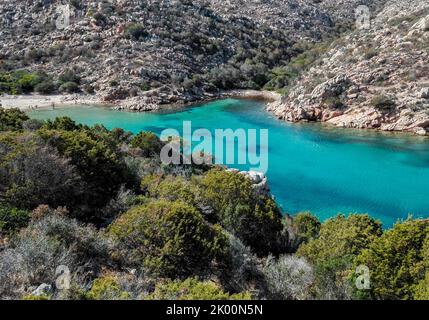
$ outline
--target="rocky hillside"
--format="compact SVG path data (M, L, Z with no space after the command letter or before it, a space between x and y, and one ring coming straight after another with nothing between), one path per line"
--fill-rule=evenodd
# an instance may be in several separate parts
M273 68L287 64L291 58L304 50L303 43L323 40L324 35L332 35L350 25L353 20L354 8L363 1L353 0L334 1L294 0L261 0L207 1L111 0L107 1L55 0L0 0L0 92L13 93L27 92L33 90L43 93L62 92L81 92L97 95L102 101L120 101L121 106L137 110L151 110L163 104L192 101L215 95L222 89L260 89L270 80ZM37 85L26 79L22 80L22 74L13 73L22 69L36 73ZM369 5L375 5L383 0L364 0ZM67 3L70 13L63 19L66 8L62 5ZM23 86L22 81L31 82Z
M429 134L429 1L407 1L395 0L388 3L383 10L373 17L370 29L360 29L346 34L329 45L322 56L318 59L288 88L288 92L280 103L271 104L268 109L275 113L278 117L287 121L324 121L341 127L364 128L371 128L390 131L408 131L423 135Z

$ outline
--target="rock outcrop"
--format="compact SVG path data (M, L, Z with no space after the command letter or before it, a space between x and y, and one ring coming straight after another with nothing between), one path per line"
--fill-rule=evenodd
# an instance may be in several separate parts
M268 182L268 178L263 173L254 171L240 171L236 169L229 169L226 171L232 172L243 175L249 179L256 194L265 196L269 196L270 194L270 190Z
M371 20L371 28L355 30L332 42L328 50L308 71L304 72L290 88L288 95L283 97L281 101L269 104L267 109L274 113L278 118L293 122L300 121L324 121L339 127L376 129L388 131L406 131L426 136L429 131L429 1L403 1L397 0L388 2L383 10Z

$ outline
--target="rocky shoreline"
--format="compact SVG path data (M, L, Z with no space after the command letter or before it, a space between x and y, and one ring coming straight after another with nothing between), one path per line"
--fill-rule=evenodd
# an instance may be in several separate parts
M429 1L416 1L412 11L404 11L400 2L393 1L372 21L371 28L352 32L333 42L325 54L320 57L318 62L301 75L290 87L287 95L279 101L269 104L267 109L282 120L292 122L308 121L323 122L339 127L397 132L407 132L424 136L429 136L429 69L427 63L429 59Z

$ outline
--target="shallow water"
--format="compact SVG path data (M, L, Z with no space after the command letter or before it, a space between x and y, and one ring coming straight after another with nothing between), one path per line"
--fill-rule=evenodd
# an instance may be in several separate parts
M176 128L181 132L183 121L192 121L193 129L206 128L212 131L219 128L269 129L269 145L260 147L268 147L269 155L269 165L268 176L272 192L285 212L294 213L310 210L322 220L340 213L367 213L381 220L387 228L399 219L405 219L410 213L415 217L429 217L429 139L415 136L378 133L358 130L334 129L318 124L290 124L279 121L263 110L263 104L259 101L226 99L170 113L134 113L111 110L107 108L82 106L29 112L31 118L46 119L61 116L68 116L78 122L90 125L99 123L109 128L120 127L135 133L145 129L159 134L164 128Z

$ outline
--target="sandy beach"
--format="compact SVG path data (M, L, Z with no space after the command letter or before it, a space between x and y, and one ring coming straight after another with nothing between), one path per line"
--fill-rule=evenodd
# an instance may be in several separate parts
M113 101L109 103L102 101L100 97L89 95L80 94L58 95L40 95L36 94L24 95L10 95L4 94L0 96L0 107L8 109L13 108L17 108L21 110L50 109L56 106L79 105L92 105L90 104L119 106L126 104L126 100ZM221 92L211 100L225 98L229 97L234 98L259 99L268 101L267 103L279 101L281 99L281 95L275 92L268 91L246 90L233 90ZM184 107L185 105L181 104L176 106L172 105L163 105L159 107L166 110L170 107ZM199 103L205 101L204 99L198 102Z
M50 108L60 105L89 104L104 104L98 97L94 96L72 94L74 95L38 95L0 95L0 106L7 109L12 108L17 108L21 110L43 109Z

